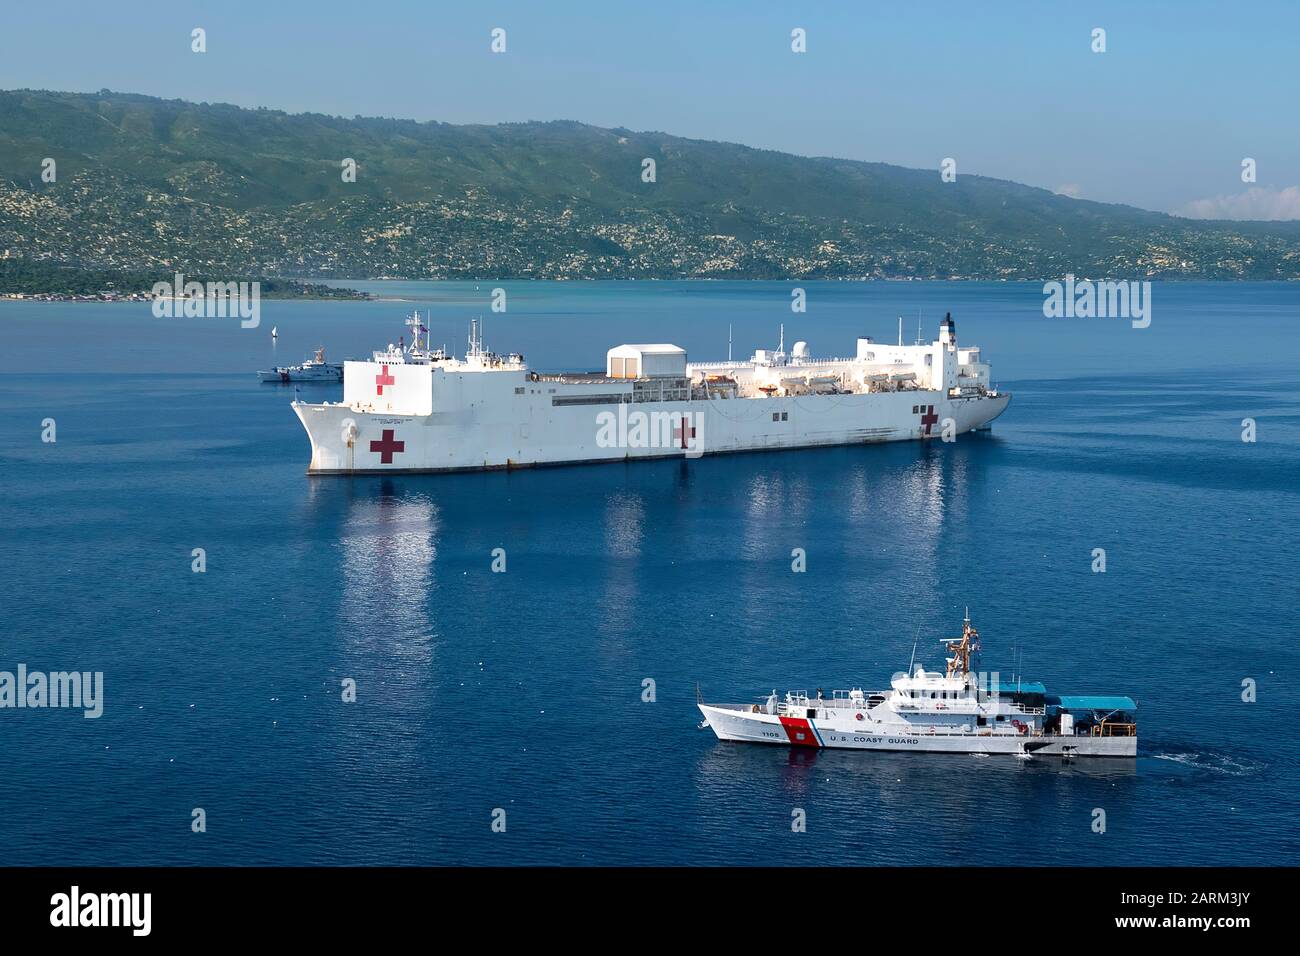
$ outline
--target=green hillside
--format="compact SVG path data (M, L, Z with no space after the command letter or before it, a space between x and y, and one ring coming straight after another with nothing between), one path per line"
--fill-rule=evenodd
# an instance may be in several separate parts
M1288 279L1300 277L1300 223L1211 223L1069 198L1004 181L965 175L945 184L936 171L784 154L736 145L564 122L463 126L374 118L348 119L109 93L88 94L0 91L0 257L106 268L293 276L519 277L880 277L1045 279L1063 276ZM40 179L45 156L57 160L57 182ZM656 160L657 182L642 182L642 159ZM357 181L343 182L340 162L356 159Z

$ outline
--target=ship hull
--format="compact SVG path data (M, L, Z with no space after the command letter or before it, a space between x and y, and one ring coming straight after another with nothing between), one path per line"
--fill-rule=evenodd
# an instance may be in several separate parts
M786 717L753 711L751 707L699 704L709 726L720 740L813 748L961 754L1020 755L1066 757L1136 757L1137 736L1110 737L1045 735L1026 735L1017 733L946 730L940 729L935 732L895 723L882 724L850 718L826 721Z
M340 384L343 380L343 375L341 367L334 367L329 370L321 371L304 372L291 369L279 369L259 372L259 380L264 383L283 384L297 383L326 384Z
M690 457L729 453L801 449L891 441L937 439L985 428L1005 410L1012 396L1003 393L950 399L935 391L913 390L904 392L721 400L557 406L548 401L504 401L497 412L488 411L495 403L472 404L456 411L414 415L375 411L359 405L293 403L293 407L311 440L310 475L454 472ZM637 429L637 414L676 424Z

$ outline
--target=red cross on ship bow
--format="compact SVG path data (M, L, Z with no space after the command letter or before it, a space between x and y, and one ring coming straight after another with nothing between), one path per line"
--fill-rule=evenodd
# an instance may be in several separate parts
M380 452L382 464L393 464L393 455L404 451L404 441L394 441L394 429L384 429L380 440L371 440L370 445L370 452Z
M384 385L390 386L395 384L395 378L390 374L388 365L383 365L381 374L376 375L375 381L376 383L376 394L382 397Z

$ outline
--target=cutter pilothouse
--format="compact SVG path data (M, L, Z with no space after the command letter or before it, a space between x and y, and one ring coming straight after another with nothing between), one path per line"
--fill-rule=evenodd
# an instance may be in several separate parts
M961 638L943 640L948 654L944 672L926 671L920 664L894 677L888 691L865 691L860 688L833 691L829 699L819 690L811 697L804 691L786 693L782 699L774 691L760 704L698 704L706 723L719 739L815 748L1072 757L1136 757L1136 704L1130 697L1049 695L1042 684L1015 680L1004 685L977 674L979 634L966 615Z
M310 474L456 471L618 461L948 437L987 427L1007 407L1011 396L990 386L990 370L977 347L958 348L954 321L946 316L933 343L887 345L861 336L851 357L818 359L802 340L786 353L783 331L776 350L758 349L748 361L688 363L685 350L673 344L627 344L608 349L604 372L544 374L530 368L519 353L495 354L484 347L479 322L472 323L468 349L462 359L429 345L428 332L417 313L408 322L413 340L376 351L369 361L345 361L343 402L292 403L311 440Z

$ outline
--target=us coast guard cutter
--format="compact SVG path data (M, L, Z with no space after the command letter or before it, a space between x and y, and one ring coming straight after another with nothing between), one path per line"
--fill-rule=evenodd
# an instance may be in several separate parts
M799 691L778 698L774 690L763 704L698 704L707 724L719 739L817 748L1072 757L1136 757L1136 703L1129 697L1049 695L1042 684L1017 681L1004 685L979 678L972 665L979 648L979 634L966 616L961 638L944 640L948 654L945 673L928 672L918 665L914 671L894 677L889 691L837 690L828 698Z
M774 350L757 350L748 362L688 363L685 350L670 344L622 345L609 350L604 373L541 374L528 368L521 354L498 355L484 348L478 324L472 322L468 350L462 359L428 345L428 332L417 314L409 320L413 343L375 352L371 360L345 362L343 402L292 405L312 441L310 474L458 471L627 460L933 438L982 429L1005 410L1012 396L990 387L990 370L975 347L958 348L952 317L944 318L936 342L888 346L860 336L853 358L816 359L802 341L787 354L783 342Z

